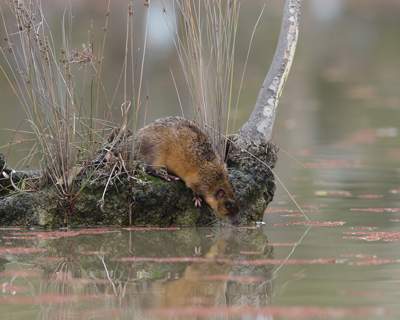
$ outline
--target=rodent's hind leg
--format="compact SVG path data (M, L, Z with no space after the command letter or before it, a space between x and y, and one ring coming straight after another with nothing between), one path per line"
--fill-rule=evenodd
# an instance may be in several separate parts
M171 181L176 181L180 180L180 178L176 176L169 174L165 168L163 167L158 167L147 165L146 164L145 170L147 173L153 176L155 176L170 182Z

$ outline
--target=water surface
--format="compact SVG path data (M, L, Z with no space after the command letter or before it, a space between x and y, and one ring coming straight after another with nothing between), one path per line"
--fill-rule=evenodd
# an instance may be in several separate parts
M17 228L5 228L0 231L0 313L4 319L311 319L398 319L400 315L398 286L400 279L400 216L398 170L390 157L384 161L385 165L373 170L350 157L345 161L336 154L322 154L322 149L318 160L304 161L306 167L313 167L312 172L320 172L318 181L310 173L310 168L298 169L298 175L294 177L298 190L303 190L302 186L312 184L314 189L312 197L296 196L309 220L281 193L267 212L265 226L198 228L144 228L136 227L120 229L110 228L55 231L24 230ZM330 176L342 176L344 181L334 184Z
M266 225L238 228L158 229L150 228L78 230L44 232L39 230L5 229L0 230L0 319L7 319L296 319L400 319L400 277L400 136L399 50L398 31L400 27L399 6L396 1L365 1L361 7L358 1L328 1L336 9L326 12L323 0L307 1L296 60L281 102L273 139L282 147L276 171L305 213L299 210L279 184L276 196L265 216ZM238 117L244 121L252 105L273 49L263 37L275 35L280 22L277 9L272 19L268 16L260 27L255 49L250 59L242 103L244 107ZM173 113L170 109L176 105L176 96L167 71L156 66L149 75L153 110L150 119ZM1 127L18 127L25 117L9 97L2 110L6 110L7 117L0 117ZM13 166L27 151L23 147L17 153L3 148ZM3 132L0 138L1 146L13 138ZM6 99L10 94L2 81L2 91ZM246 48L247 40L242 38L241 47ZM170 66L170 62L162 60L159 64ZM243 28L251 31L251 26L243 23Z

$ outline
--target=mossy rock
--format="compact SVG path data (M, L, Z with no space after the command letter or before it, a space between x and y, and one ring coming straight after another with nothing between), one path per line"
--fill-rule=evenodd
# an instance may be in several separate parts
M51 187L44 188L37 192L10 194L10 183L3 180L3 194L0 194L0 224L5 225L15 225L30 226L37 225L49 227L74 226L116 225L125 226L129 225L162 226L180 225L191 226L203 226L213 224L216 220L214 213L206 204L196 209L193 204L193 192L181 181L175 181L169 182L150 176L141 169L140 165L136 163L133 175L123 174L109 182L106 174L101 175L87 172L76 180L76 190L81 190L76 197L62 200L58 198L55 190ZM256 221L262 220L264 212L268 204L272 200L275 190L275 183L273 174L270 169L274 167L277 159L277 147L271 143L266 143L259 145L248 145L243 148L236 148L238 137L233 135L227 155L227 163L231 182L234 188L240 208L240 218L241 224L246 224ZM14 175L21 181L38 172L18 173ZM107 183L108 183L103 203L101 200ZM92 178L96 174L96 179L84 179L89 176Z

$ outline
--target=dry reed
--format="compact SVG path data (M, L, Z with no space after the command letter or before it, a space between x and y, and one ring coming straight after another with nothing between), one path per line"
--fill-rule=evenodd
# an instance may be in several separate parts
M123 89L117 83L112 100L109 98L103 82L104 56L111 13L110 8L111 0L106 1L105 19L99 44L95 42L94 30L90 29L87 43L78 49L72 47L72 39L73 18L72 9L68 3L61 18L61 42L53 36L53 32L46 19L40 0L7 0L0 4L0 32L5 35L0 50L4 63L0 65L0 70L6 78L24 110L35 137L35 147L45 177L55 185L60 196L65 199L74 196L73 180L81 170L85 160L91 159L104 140L105 131L112 126L111 117L114 112L114 104L122 114L121 125L115 125L118 129L113 144L125 138L129 129L136 129L142 100L140 93L142 85L145 51L140 56L140 64L135 62L133 16L133 1L129 1L126 20L125 58L122 67ZM116 101L117 92L123 90L123 101ZM134 69L138 64L140 69L139 75ZM103 115L100 110L107 110Z
M62 24L62 49L56 49L55 41L44 15L40 1L8 1L8 6L15 23L9 23L5 16L3 4L0 8L5 36L6 47L0 49L6 63L7 71L1 67L20 103L24 107L28 120L35 135L40 152L42 166L47 177L51 179L61 195L68 195L71 188L71 182L70 175L77 161L78 155L77 145L80 133L79 111L75 98L75 84L73 74L73 64L82 64L91 63L93 58L92 49L89 45L81 51L73 52L70 47L67 28L69 23L67 13L64 12Z
M178 35L175 43L179 59L190 96L190 102L193 106L195 114L195 119L206 131L211 138L216 149L222 156L225 152L226 140L222 137L229 132L229 120L234 104L233 84L234 80L236 39L240 8L239 0L206 0L202 1L192 0L175 0L176 6L181 18L181 31Z

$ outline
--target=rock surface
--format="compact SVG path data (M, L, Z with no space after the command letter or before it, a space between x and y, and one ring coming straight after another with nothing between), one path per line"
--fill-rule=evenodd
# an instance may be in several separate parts
M98 175L93 179L94 173L87 173L76 179L76 189L81 190L78 195L68 199L60 199L53 187L46 187L36 192L23 192L15 191L7 176L11 170L6 168L4 158L0 157L0 173L5 172L0 181L0 225L7 225L59 227L61 226L130 225L163 226L179 225L192 226L202 226L209 225L216 221L214 214L206 204L196 209L193 204L193 193L180 181L168 182L146 174L138 164L133 177L123 174L109 181L108 174ZM260 145L248 145L243 148L238 148L235 142L238 138L234 136L230 138L231 143L227 157L227 162L230 178L240 206L240 218L241 224L246 224L256 221L262 220L264 210L273 197L275 189L274 176L270 169L274 167L277 159L277 147L271 143L264 143ZM13 177L14 184L22 181L38 172L14 172ZM103 203L100 200L108 182L108 186Z

